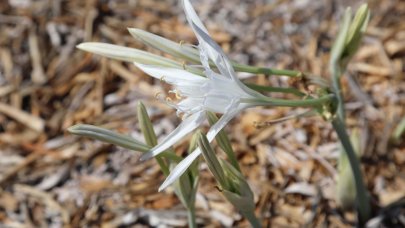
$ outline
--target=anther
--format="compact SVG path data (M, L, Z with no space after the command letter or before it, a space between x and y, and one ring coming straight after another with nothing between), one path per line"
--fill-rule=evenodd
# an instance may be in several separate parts
M159 97L162 93L161 92L157 92L155 95L155 99L159 99Z
M166 97L165 101L169 103L172 103L172 99L170 97Z
M179 99L179 101L182 97L178 90L176 90L175 93L176 99Z

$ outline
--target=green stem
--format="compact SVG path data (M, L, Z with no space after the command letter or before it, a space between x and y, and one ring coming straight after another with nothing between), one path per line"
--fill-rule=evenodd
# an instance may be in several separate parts
M187 215L189 228L197 228L196 219L195 213L195 209L194 207L192 208L187 208Z
M306 94L294 88L288 88L276 87L264 86L251 83L245 83L248 87L254 90L261 92L274 92L289 93L293 94L300 97L306 96L304 95Z
M262 67L256 67L232 62L233 68L234 66L235 71L242 72L244 72L256 74L275 75L282 75L292 77L300 77L304 74L302 72L298 71L290 70L278 69L274 69Z
M275 106L296 107L318 107L330 102L334 99L335 99L335 95L333 94L329 94L318 98L309 99L301 100L295 100L275 99L276 98L265 97L259 100L257 99L241 99L242 104L243 103L251 103L256 105L269 106Z
M356 186L356 197L359 210L359 225L365 224L369 217L371 212L370 210L370 206L368 198L368 192L364 184L360 167L359 162L346 130L345 126L339 117L337 117L332 120L332 124L341 142L348 157L351 168L353 173Z
M339 67L337 63L333 63L331 68L332 76L332 84L334 91L336 95L338 107L337 108L337 114L338 116L342 121L345 120L345 115L344 100L342 91L342 87L340 82L340 78L341 72L342 72L341 67Z

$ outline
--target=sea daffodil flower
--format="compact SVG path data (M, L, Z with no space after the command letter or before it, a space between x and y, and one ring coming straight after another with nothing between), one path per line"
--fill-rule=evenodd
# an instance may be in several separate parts
M229 59L218 45L208 34L207 30L202 23L188 0L184 0L183 5L187 20L194 32L199 42L198 46L201 62L204 68L206 77L198 76L184 70L140 64L135 64L141 69L148 74L156 78L163 78L168 83L173 85L176 93L185 98L174 106L178 112L186 114L183 122L158 145L149 152L143 155L141 159L146 159L159 154L202 124L206 117L206 111L211 111L223 114L219 121L211 127L207 134L208 141L212 141L221 129L236 115L244 109L255 106L255 100L261 100L264 96L252 90L244 85L237 77ZM194 160L201 154L201 150L198 148L180 162L171 172L159 189L161 190L168 186L184 173ZM214 64L219 72L215 72L210 66L209 61L211 60Z
M175 88L171 91L181 100L176 104L170 102L169 105L177 109L177 113L182 116L183 120L181 124L172 132L164 138L162 142L143 155L140 160L146 160L163 152L191 132L200 126L206 119L206 111L210 111L223 114L219 121L211 127L207 134L208 141L212 141L221 129L234 117L244 109L258 105L263 105L264 100L268 105L268 98L244 85L237 77L229 59L218 45L208 34L207 30L198 17L189 0L184 0L183 5L187 20L194 32L199 42L198 49L201 63L204 69L205 77L193 73L173 65L161 64L155 64L155 60L150 62L139 57L142 61L133 58L130 51L126 49L114 54L114 46L105 44L89 43L80 44L78 47L84 50L123 60L134 59L134 63L139 68L151 76L172 85ZM159 189L160 191L171 184L182 175L197 157L201 154L201 150L198 148L180 162L171 172ZM214 64L216 68L212 69L210 63ZM121 46L119 50L124 49Z

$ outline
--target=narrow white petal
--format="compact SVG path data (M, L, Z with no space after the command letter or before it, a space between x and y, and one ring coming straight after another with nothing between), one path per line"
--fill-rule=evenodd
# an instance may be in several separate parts
M196 26L193 22L191 25L199 41L200 55L207 54L210 59L214 62L221 74L231 79L239 81L230 62L230 61L219 45L204 31L200 27ZM201 61L206 61L206 58L203 56L201 56Z
M205 27L199 18L191 4L189 0L184 0L183 3L184 10L188 21L190 25L191 24L193 23L197 26L202 30L208 33L207 29Z
M111 44L94 42L89 42L85 43L82 43L76 46L79 49L93 53L101 55L106 57L123 61L133 62L137 62L147 64L161 65L171 67L179 67L178 63L172 60L156 55L143 51L137 49L120 46Z
M164 189L176 181L187 169L197 157L201 154L201 150L198 148L185 158L171 171L169 175L163 183L159 188L159 192L160 191ZM234 117L241 111L246 107L242 106L234 107L239 104L235 103L233 105L234 108L228 113L224 114L218 121L218 122L211 127L207 134L207 138L210 143L224 126Z
M238 108L239 103L233 103L229 108L229 112L225 113L210 129L207 134L207 139L211 142L219 132L223 128L227 125L226 124L240 112L245 108L243 106L239 106Z
M168 83L173 84L185 83L189 82L194 84L198 84L202 83L207 80L206 78L202 77L181 69L171 68L152 65L148 65L137 63L135 62L134 64L143 71L149 75L153 77L158 79L163 80Z
M204 98L188 97L181 101L176 105L178 110L182 112L186 112L187 110L191 110L195 109L202 108L201 105L204 101Z
M202 23L189 1L190 0L183 0L184 9L188 22L197 36L199 43L200 55L200 59L206 71L207 77L211 78L215 76L214 72L210 69L209 62L210 58L215 64L220 72L222 76L232 79L240 88L248 94L255 96L260 96L260 94L250 89L246 86L238 79L230 61L219 45L210 37L207 30Z
M201 150L198 148L180 162L170 173L169 175L162 184L159 188L158 192L159 191L161 191L173 183L184 173L197 157L201 154Z
M146 160L157 155L167 149L178 141L186 135L198 127L205 119L205 113L204 111L200 111L190 116L183 121L182 122L177 128L168 135L166 137L162 142L157 145L148 152L142 155L140 159L142 161Z
M199 41L200 45L200 55L201 61L203 65L209 68L208 62L208 58L204 54L208 55L209 58L215 63L222 75L231 78L236 78L234 71L227 57L220 47L209 35L207 29L206 29L193 8L189 0L183 0L184 9L188 22L192 28L196 35Z

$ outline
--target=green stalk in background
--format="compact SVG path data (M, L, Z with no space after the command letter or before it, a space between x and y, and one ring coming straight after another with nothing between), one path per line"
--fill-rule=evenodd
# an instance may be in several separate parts
M342 91L341 78L345 70L348 63L359 47L362 37L366 29L370 15L367 4L363 4L357 11L352 21L352 15L350 7L347 9L344 15L342 24L337 38L331 51L330 64L330 71L332 78L332 88L333 88L337 98L337 110L336 115L332 119L332 124L342 144L344 151L347 155L354 177L356 188L356 195L360 226L364 225L370 217L371 211L367 188L365 187L362 176L359 159L357 158L346 129L345 120L345 116L344 99Z

